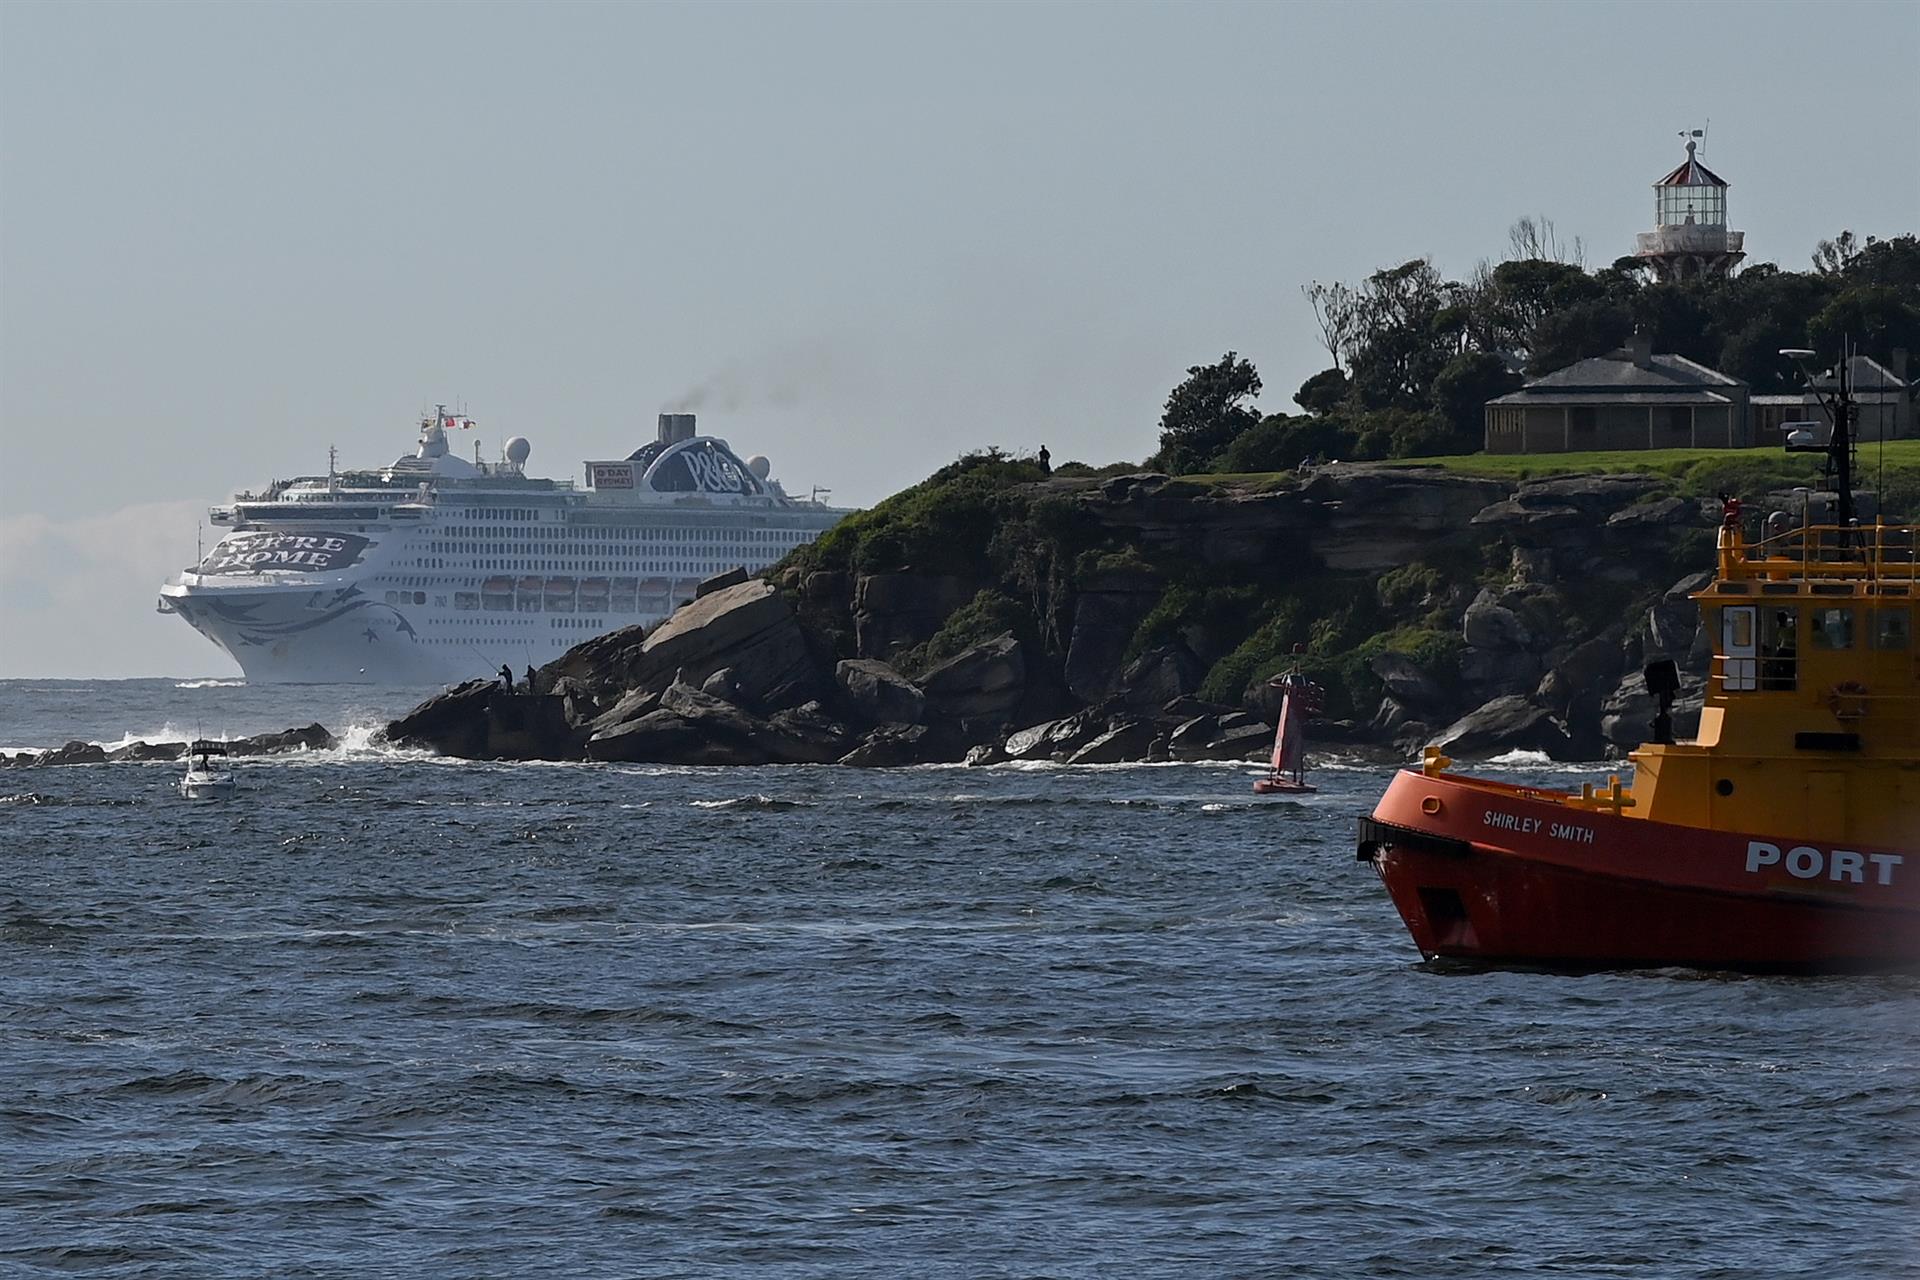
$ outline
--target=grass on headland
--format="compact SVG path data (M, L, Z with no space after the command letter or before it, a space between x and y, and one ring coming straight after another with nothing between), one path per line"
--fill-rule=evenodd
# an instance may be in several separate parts
M1771 490L1818 484L1823 460L1814 455L1790 455L1775 446L1746 449L1617 450L1543 454L1471 454L1387 461L1383 465L1412 468L1436 467L1455 473L1517 482L1565 475L1601 472L1641 472L1671 479L1675 493L1706 498L1726 492L1751 497ZM1896 513L1920 513L1920 439L1862 443L1856 454L1855 489L1880 491L1889 519ZM1187 475L1174 482L1199 487L1263 491L1291 486L1300 478L1293 472Z
M1389 465L1438 466L1460 473L1519 479L1583 472L1650 472L1682 478L1702 464L1744 464L1788 474L1815 474L1820 460L1814 455L1789 455L1776 446L1745 449L1686 449L1597 451L1548 454L1470 454L1396 461ZM1884 455L1888 471L1920 468L1920 438L1885 442ZM1859 446L1856 462L1863 486L1877 472L1882 446L1876 441Z

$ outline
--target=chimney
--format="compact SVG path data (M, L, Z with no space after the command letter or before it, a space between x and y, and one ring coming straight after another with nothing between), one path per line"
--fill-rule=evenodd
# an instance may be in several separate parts
M1650 339L1642 329L1637 328L1627 342L1627 350L1634 365L1642 369L1649 369L1653 368Z
M695 415L691 413L660 413L658 417L658 442L663 445L669 445L692 439L695 434Z

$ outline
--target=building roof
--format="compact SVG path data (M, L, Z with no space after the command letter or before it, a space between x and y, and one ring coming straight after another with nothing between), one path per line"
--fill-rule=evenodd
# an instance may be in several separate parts
M1684 357L1670 354L1651 354L1645 368L1635 362L1629 350L1620 349L1601 357L1593 357L1527 382L1518 396L1590 391L1617 393L1632 391L1671 391L1718 387L1740 387L1742 382Z
M1893 372L1869 356L1857 355L1849 358L1848 365L1853 389L1857 391L1887 391L1906 388L1908 384L1901 381ZM1824 389L1833 389L1835 382L1831 366L1814 379L1814 386Z
M1656 182L1654 187L1715 186L1724 188L1731 186L1695 158L1695 143L1689 139L1687 146L1687 159L1683 164Z
M1488 401L1489 405L1552 407L1604 406L1723 405L1733 403L1730 396L1700 388L1677 387L1670 390L1636 390L1612 392L1595 390L1551 391L1545 394L1531 393L1525 389Z

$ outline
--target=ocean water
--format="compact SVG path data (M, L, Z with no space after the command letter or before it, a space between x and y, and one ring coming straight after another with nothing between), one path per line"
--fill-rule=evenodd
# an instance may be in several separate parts
M1256 802L1243 769L1193 766L885 771L469 764L373 750L363 729L414 699L391 691L0 681L0 740L14 746L149 736L165 723L248 733L319 719L348 738L342 751L245 761L235 803L193 805L173 797L171 764L0 771L0 1273L184 1277L405 1276L1888 1276L1920 1274L1915 1258L1916 984L1911 978L1761 978L1667 970L1576 976L1421 964L1369 869L1353 860L1353 823L1386 780L1381 765L1320 761L1316 797ZM1511 778L1577 778L1525 758L1495 767Z

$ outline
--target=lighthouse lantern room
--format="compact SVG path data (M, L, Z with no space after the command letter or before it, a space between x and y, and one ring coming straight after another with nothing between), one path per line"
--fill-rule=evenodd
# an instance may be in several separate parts
M1702 131L1694 130L1681 135L1686 138L1686 161L1653 185L1656 198L1656 223L1654 231L1638 233L1635 256L1649 263L1658 279L1665 281L1728 275L1742 258L1744 233L1727 229L1727 183L1700 161L1696 154Z

